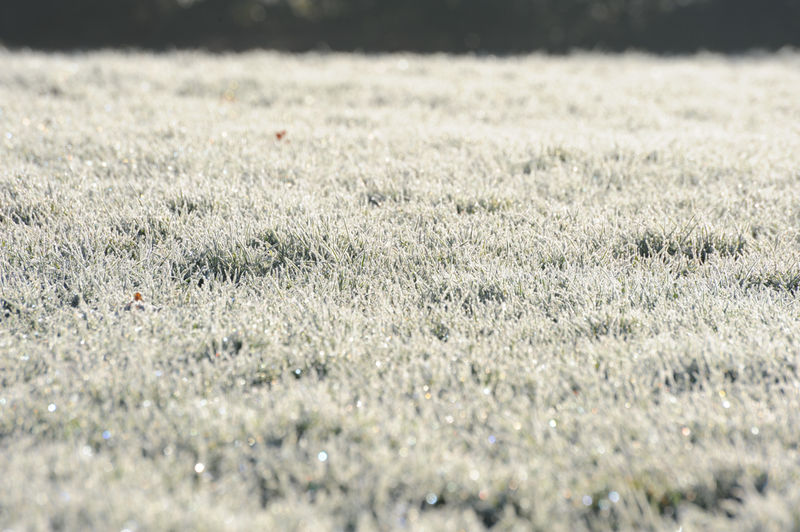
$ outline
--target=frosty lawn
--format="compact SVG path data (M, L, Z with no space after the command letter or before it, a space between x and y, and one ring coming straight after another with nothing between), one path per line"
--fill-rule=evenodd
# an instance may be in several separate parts
M498 58L252 54L236 55L105 53L62 55L0 51L0 472L0 527L7 529L455 530L706 529L790 529L800 527L800 302L800 56L656 58L642 55Z

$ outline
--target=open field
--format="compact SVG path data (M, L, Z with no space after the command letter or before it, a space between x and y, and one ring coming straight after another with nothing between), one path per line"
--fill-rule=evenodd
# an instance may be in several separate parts
M0 521L0 530L213 530L458 530L705 529L800 530L800 54L663 59L640 55L504 58L249 54L236 56L119 54L59 55L0 51Z

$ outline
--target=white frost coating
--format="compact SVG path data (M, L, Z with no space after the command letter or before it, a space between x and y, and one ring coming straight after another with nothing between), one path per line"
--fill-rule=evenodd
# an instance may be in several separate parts
M797 54L659 59L643 55L493 58L249 54L235 55L104 53L59 55L2 51L0 55L0 467L0 521L6 529L340 529L475 530L494 523L501 529L790 529L800 521L800 462L797 458L800 219L800 59Z

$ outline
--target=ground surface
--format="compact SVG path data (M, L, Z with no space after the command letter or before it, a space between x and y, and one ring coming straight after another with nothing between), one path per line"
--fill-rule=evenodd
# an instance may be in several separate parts
M3 529L415 529L667 529L797 529L800 525L800 97L800 56L657 58L636 55L508 58L293 56L259 53L238 56L99 54L66 56L0 52L0 523Z

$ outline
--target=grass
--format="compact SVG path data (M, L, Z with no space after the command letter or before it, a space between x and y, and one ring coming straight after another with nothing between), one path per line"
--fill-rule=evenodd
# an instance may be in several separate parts
M3 529L251 529L412 530L798 529L800 525L799 401L800 151L797 53L729 58L707 55L669 59L638 55L502 58L250 54L238 55L103 53L63 55L2 51L0 55L0 445L0 523Z

